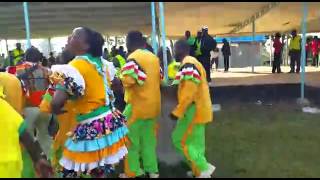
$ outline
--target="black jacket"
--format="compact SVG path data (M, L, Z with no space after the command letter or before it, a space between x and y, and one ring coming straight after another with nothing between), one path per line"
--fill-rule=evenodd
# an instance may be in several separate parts
M225 43L227 44L224 44L221 50L224 57L225 56L230 56L231 54L230 46L229 43Z
M209 35L204 35L201 40L201 49L202 55L206 56L210 56L210 51L215 49L217 45L217 42Z

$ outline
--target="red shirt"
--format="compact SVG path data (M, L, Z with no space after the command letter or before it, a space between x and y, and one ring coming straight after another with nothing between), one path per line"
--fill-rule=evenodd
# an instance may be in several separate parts
M274 41L273 48L274 46L274 54L280 54L281 52L282 46L282 42L281 44L280 39L276 38Z
M319 45L318 41L314 40L312 40L311 45L312 54L315 55L317 55L319 51Z

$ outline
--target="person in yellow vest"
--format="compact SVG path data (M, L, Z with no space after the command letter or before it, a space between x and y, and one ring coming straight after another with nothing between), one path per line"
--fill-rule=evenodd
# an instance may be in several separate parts
M295 71L295 65L296 67L296 73L298 73L300 72L301 54L301 37L298 35L296 30L292 30L291 34L292 36L289 46L290 65L291 71L290 69L290 73L294 73Z
M16 49L13 50L13 59L14 57L13 62L13 66L17 65L22 59L23 61L24 52L21 48L21 43L16 43Z
M194 43L195 55L194 57L198 59L200 59L198 58L202 55L201 50L201 46L202 32L200 29L197 33L197 37L195 39Z
M160 115L161 101L160 86L161 82L160 77L160 63L158 57L148 50L144 49L145 45L142 33L138 31L130 31L126 38L126 42L129 55L127 62L122 69L121 78L126 93L128 93L127 100L127 104L124 113L128 120L128 124L129 132L128 136L129 140L128 149L128 154L125 160L125 168L124 173L120 175L121 178L134 177L139 177L145 175L147 175L152 178L159 177L156 149L157 139L156 140L157 123L157 119ZM143 170L140 165L140 159L142 159L143 165Z
M167 54L168 70L168 76L169 80L173 80L175 77L175 76L179 69L180 63L175 61L175 59L173 59L170 51L168 47L167 50ZM162 47L160 47L158 51L157 55L160 60L160 64L162 69L164 69L163 64L163 54Z
M207 161L205 157L205 130L206 124L212 122L212 105L210 97L208 83L206 79L206 71L200 62L193 57L189 56L189 46L186 40L180 40L175 43L174 49L175 55L177 61L182 61L181 67L173 83L174 85L178 85L178 103L171 113L170 115L171 119L178 121L172 136L173 143L179 153L180 153L184 156L192 170L192 172L187 173L202 178L210 178L216 168Z
M35 167L36 172L39 177L51 177L53 173L51 166L43 152L38 141L34 140L30 134L26 130L26 125L21 115L22 109L22 105L21 104L23 96L22 95L22 89L19 81L14 75L7 73L1 72L0 75L0 123L2 127L0 134L0 178L21 178L23 165L20 143L22 143L29 153Z

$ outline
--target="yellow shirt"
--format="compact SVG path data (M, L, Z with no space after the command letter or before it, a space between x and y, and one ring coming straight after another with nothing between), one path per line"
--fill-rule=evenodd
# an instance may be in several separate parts
M16 65L19 61L23 59L23 56L21 56L25 53L24 52L23 50L14 49L13 51L14 61L14 65Z
M295 38L291 38L290 44L289 47L290 50L300 50L301 48L300 44L301 38L301 37L297 35Z
M0 178L5 177L20 176L22 171L22 166L23 164L22 159L21 148L19 142L19 132L23 132L25 129L25 125L22 116L7 102L4 99L0 98L0 122L1 126L0 137ZM15 174L9 174L13 172Z
M213 117L212 109L212 105L209 91L209 87L206 78L206 71L198 60L190 56L188 56L183 59L182 64L182 70L185 64L186 65L190 66L185 69L187 70L194 69L196 68L197 73L201 76L197 78L197 82L190 80L186 79L182 79L179 83L178 90L178 104L173 111L172 114L179 118L179 119L183 117L188 107L194 102L196 106L196 112L194 117L193 122L201 124L211 122ZM193 65L195 68L192 68ZM192 72L194 71L189 71ZM178 76L179 72L177 75Z
M132 113L131 118L132 119L128 120L129 124L137 119L146 119L155 118L159 116L161 107L161 101L160 86L161 82L160 75L160 62L157 56L150 52L146 50L138 49L129 55L127 59L127 64L123 67L126 68L126 65L130 63L130 60L134 60L143 70L146 76L146 78L143 84L139 84L139 82L130 75L123 75L121 78L123 85L125 89L126 97L126 102L132 105Z
M99 74L94 65L87 61L87 60L78 59L70 62L69 65L70 65L76 68L80 73L84 79L86 88L85 89L85 95L75 100L70 102L72 106L76 109L78 114L86 114L100 107L105 105L105 99L104 82L103 77Z
M17 112L21 114L24 104L24 98L23 94L20 80L14 75L9 73L1 72L0 73L0 86L3 86L5 95L6 95L5 99Z

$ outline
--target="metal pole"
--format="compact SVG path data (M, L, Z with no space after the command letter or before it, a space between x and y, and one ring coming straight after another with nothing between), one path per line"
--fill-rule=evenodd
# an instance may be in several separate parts
M51 39L49 36L48 41L48 45L49 55L51 51L52 52Z
M302 69L301 76L301 100L304 100L305 94L304 95L305 78L305 63L306 53L305 49L306 39L306 20L308 12L308 6L307 2L303 2L302 4L303 6L303 10L302 27L302 47L301 60L300 58L301 64L301 71Z
M270 64L270 68L272 65L272 48L273 48L272 44L273 40L271 35L270 38L270 57L269 55L270 61L269 60Z
M252 40L253 44L253 48L255 49L254 45L255 47L255 21L253 21L252 24L252 32L253 42ZM252 73L254 73L254 59L252 59Z
M24 14L25 23L26 33L26 41L27 39L26 49L27 49L31 47L31 43L30 28L29 19L28 10L28 6L27 2L23 2Z
M7 39L5 39L6 50L7 52L7 57L9 57L9 51Z
M160 22L161 30L162 46L163 56L164 72L164 79L166 83L168 80L168 73L167 68L168 70L167 63L167 59L166 42L166 36L165 27L164 10L164 6L163 2L159 2L159 6Z
M152 23L152 33L151 37L153 49L154 50L154 54L157 54L158 50L156 38L156 17L155 6L155 2L151 2L151 7Z
M288 43L289 39L289 35L287 33L286 36L286 53L285 66L289 65L288 64L289 56L288 54L289 50L289 41Z

